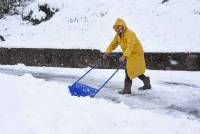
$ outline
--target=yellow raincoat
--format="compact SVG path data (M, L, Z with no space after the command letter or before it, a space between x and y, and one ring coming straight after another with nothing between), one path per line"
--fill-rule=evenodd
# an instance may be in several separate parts
M135 33L129 29L128 28L125 23L123 19L118 18L115 23L113 27L116 32L116 34L114 38L108 47L106 51L106 53L111 53L119 44L123 52L123 55L127 57L127 62L126 66L129 78L133 79L134 78L144 73L145 71L145 65L144 52L142 46ZM117 31L117 25L123 25L124 27L121 37L119 35Z

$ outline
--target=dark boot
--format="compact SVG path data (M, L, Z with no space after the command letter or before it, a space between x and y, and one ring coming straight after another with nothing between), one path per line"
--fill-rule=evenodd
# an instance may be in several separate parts
M144 85L144 86L137 89L142 90L151 89L150 78L145 76L144 74L143 74L138 77L138 78L143 81Z
M124 82L124 89L121 91L119 91L119 94L131 94L131 92L132 80L131 81L128 77L128 79L126 78Z

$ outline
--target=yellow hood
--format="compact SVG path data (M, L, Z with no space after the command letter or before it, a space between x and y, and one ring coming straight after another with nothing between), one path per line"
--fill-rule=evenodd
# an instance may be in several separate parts
M122 25L124 27L123 32L124 34L124 32L127 28L126 24L124 20L120 18L118 18L115 23L113 27L113 28L118 34L117 25Z

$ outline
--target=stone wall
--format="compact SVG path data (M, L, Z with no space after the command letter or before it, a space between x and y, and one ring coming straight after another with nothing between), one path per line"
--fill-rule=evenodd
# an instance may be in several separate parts
M146 52L145 57L147 64L147 68L151 69L162 70L179 70L196 71L200 71L200 53L181 53L175 52L177 53L147 53Z
M102 60L102 55L103 55L99 50L81 49L40 49L18 48L10 48L12 49L4 48L0 48L0 64L7 65L16 65L14 64L22 63L28 66L38 66L59 67L63 67L82 68L94 65L98 60L98 66L95 68L114 68L118 67L119 63L117 59L113 56L107 60ZM200 53L145 53L145 57L147 66L148 69L165 70L179 70L196 71L200 71ZM113 55L120 55L120 53L113 53Z

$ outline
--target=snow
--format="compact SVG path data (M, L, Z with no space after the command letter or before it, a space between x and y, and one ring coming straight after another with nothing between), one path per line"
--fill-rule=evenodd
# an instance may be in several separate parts
M80 134L130 134L134 133L139 134L153 134L157 133L168 134L199 134L200 130L200 78L199 80L200 72L180 71L147 70L145 74L151 77L152 90L142 91L136 89L143 85L139 79L133 79L132 95L121 95L117 92L123 89L124 70L120 70L94 98L84 97L77 97L71 96L67 87L73 83L90 68L79 69L73 68L28 67L22 64L17 65L0 65L0 133L3 134L73 134L71 133ZM68 0L34 0L34 2L27 5L22 11L20 15L6 16L0 20L0 35L4 36L6 41L0 41L0 47L13 48L47 48L70 49L74 48L89 49L98 49L103 52L112 39L115 33L112 27L116 19L120 17L125 20L129 28L134 30L141 41L144 47L145 52L200 52L200 31L199 27L200 21L200 5L199 0L179 0L166 2L165 4L161 4L162 1L147 0L116 0L112 1L102 0L78 0L74 1ZM100 87L105 81L116 70L110 69L93 69L81 82L96 88ZM22 15L27 15L32 9L33 13L32 16L40 20L45 18L46 14L38 9L38 5L48 4L51 9L59 9L50 20L43 22L38 25L32 25L30 22L22 20ZM170 60L172 64L176 65L178 61ZM121 51L119 48L115 51Z
M33 26L30 22L22 21L21 15L6 16L5 18L0 20L0 35L4 36L6 40L5 42L0 41L0 47L17 48L50 48L69 49L73 48L90 49L97 49L103 52L112 39L115 33L112 27L117 17L123 18L126 22L129 28L134 30L142 43L146 52L200 52L200 28L199 30L200 18L199 9L200 5L199 0L181 0L171 1L161 4L162 1L148 0L133 0L135 1L127 0L117 0L113 1L101 0L87 0L89 1L79 0L74 1L68 0L34 0L36 1L29 5L22 11L26 15L30 10L34 10L34 16L40 19L46 16L44 12L38 11L38 5L48 3L48 6L52 8L59 9L51 19L38 25ZM121 51L119 48L115 51Z
M199 102L200 92L200 80L199 78L200 72L174 71L159 71L147 70L146 74L151 76L153 90L141 92L135 89L142 84L136 79L134 80L132 90L136 96L128 96L116 94L123 85L124 71L120 70L107 85L104 89L98 93L97 97L93 98L85 97L77 97L71 96L66 86L73 84L72 83L90 68L79 69L65 68L31 67L27 67L21 64L13 66L7 65L0 65L0 104L1 108L0 113L0 133L7 134L15 133L16 134L25 134L29 133L40 134L48 133L61 134L67 133L86 134L108 134L113 133L120 134L125 133L130 134L134 133L141 134L153 134L157 133L170 134L199 134L200 128L200 114L195 116L195 114L185 112L184 108L197 110L197 115L200 110ZM85 78L88 85L95 81L93 84L98 86L115 70L109 69L95 69ZM51 79L47 79L44 77L39 79L36 77L42 74L54 74L56 77L64 73L66 76L63 81L59 79ZM116 102L110 98L105 96L116 97L120 100L120 102ZM181 106L182 110L175 110L176 106ZM169 106L175 106L170 109Z
M35 2L34 5L32 7L28 7L24 9L23 16L22 14L23 17L28 16L31 11L33 12L31 16L32 16L33 19L36 19L41 20L45 18L46 16L46 15L43 11L39 11L38 5L35 5Z

